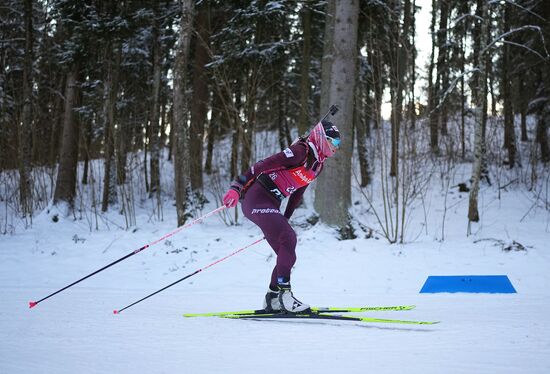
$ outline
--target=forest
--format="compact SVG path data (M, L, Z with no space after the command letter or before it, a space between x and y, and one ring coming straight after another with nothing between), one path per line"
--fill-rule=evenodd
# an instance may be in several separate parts
M358 227L349 211L355 191L366 196L379 231L391 242L403 242L408 208L430 183L467 192L469 204L467 220L473 224L479 221L478 193L485 184L522 190L533 197L534 204L550 211L550 142L550 2L542 0L391 0L213 1L77 0L4 0L0 6L0 201L4 204L2 234L13 232L15 226L30 227L35 216L51 206L63 207L64 214L75 218L115 210L124 215L127 227L134 226L136 206L145 206L161 221L165 204L175 205L179 227L207 200L219 200L232 179L261 157L288 147L299 135L307 133L334 103L341 111L332 119L342 133L342 147L316 184L314 203L319 220L339 228L342 238L353 237ZM449 186L449 175L457 165L467 165L468 174L458 186ZM419 59L418 40L428 40L427 60ZM429 13L429 25L418 24L421 11ZM230 224L239 218L237 213L226 216ZM425 25L429 35L418 33Z

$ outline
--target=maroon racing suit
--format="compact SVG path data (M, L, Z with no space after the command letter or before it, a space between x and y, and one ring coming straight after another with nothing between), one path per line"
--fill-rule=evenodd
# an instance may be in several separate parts
M241 204L244 215L258 226L259 226L269 244L277 255L277 260L271 276L270 288L276 291L278 282L289 282L292 268L296 260L295 250L297 241L295 233L288 221L299 204L307 187L320 173L322 169L322 163L318 162L317 152L313 145L302 139L283 151L258 162L237 179L234 183L243 186ZM281 202L285 197L289 197L284 216L280 211Z

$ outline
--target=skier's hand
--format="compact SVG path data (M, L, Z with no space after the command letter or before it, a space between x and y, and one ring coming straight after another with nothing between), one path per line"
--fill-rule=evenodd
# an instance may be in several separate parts
M236 206L238 204L239 198L239 194L235 189L231 188L225 193L225 194L223 198L223 203L227 208L231 208Z

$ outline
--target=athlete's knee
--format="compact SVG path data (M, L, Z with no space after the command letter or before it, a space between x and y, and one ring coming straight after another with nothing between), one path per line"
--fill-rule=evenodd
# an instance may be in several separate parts
M279 235L279 241L281 248L283 248L293 253L294 252L296 247L297 241L296 233L290 227L286 230L282 230Z
M290 268L293 266L296 261L296 252L295 252L297 241L296 234L289 226L289 230L284 230L280 233L279 238L279 257L282 253Z

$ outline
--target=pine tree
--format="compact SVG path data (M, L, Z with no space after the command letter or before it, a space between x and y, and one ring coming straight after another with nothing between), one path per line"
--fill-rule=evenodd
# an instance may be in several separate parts
M185 95L187 75L186 72L186 64L188 63L190 46L194 16L194 2L191 0L183 0L182 3L179 36L176 47L176 55L174 63L173 116L173 124L175 128L174 141L174 163L176 203L177 220L178 226L182 226L186 219L185 210L186 192L188 177L189 162L187 124L187 99Z
M351 161L353 138L353 122L355 83L357 77L356 73L358 18L359 4L357 0L337 1L334 10L334 25L332 39L339 48L331 48L333 59L331 66L331 78L328 88L328 102L338 105L341 109L337 121L342 138L342 142L339 152L334 156L334 160L328 160L319 179L315 193L315 206L320 215L321 220L329 224L344 228L349 225L349 218L348 209L351 204Z

